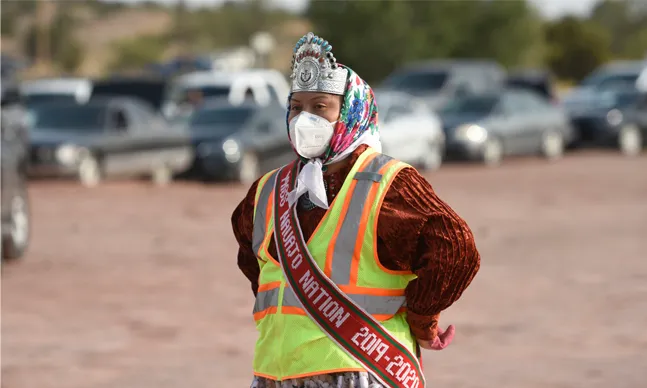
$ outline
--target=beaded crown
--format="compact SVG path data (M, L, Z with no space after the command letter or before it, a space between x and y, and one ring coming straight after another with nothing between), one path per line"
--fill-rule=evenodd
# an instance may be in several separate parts
M346 81L348 74L348 70L343 68L338 65L332 51L332 46L325 40L310 32L299 39L295 47L292 62L292 72L290 77L292 80L291 92L307 91L312 92L321 92L339 95L344 95L346 86Z

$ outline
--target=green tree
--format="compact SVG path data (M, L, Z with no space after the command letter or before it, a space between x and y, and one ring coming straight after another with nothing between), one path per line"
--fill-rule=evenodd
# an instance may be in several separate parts
M545 36L548 47L546 62L557 77L569 80L579 81L596 68L611 58L609 32L597 23L572 17L567 17L546 25Z
M74 29L77 24L76 20L68 13L59 13L55 18L48 33L50 40L51 60L63 70L69 72L74 72L82 62L84 58L84 49L80 42L74 36ZM28 58L35 60L37 56L37 42L39 30L36 25L32 25L26 35L24 43L24 50Z
M376 1L311 2L307 15L314 24L316 32L332 42L334 53L343 61L355 69L370 82L380 80L402 64L411 60L439 58L492 58L508 66L524 64L541 59L540 51L543 43L540 19L531 7L524 0L456 1L410 1L380 0Z
M317 1L310 4L307 15L315 23L315 32L331 42L334 54L342 63L351 67L369 82L379 81L400 64L404 60L412 57L413 49L420 46L420 42L416 43L412 42L418 37L411 35L412 8L408 2L402 1L378 0L355 2L347 1L334 3Z
M647 5L644 0L619 0L613 1L607 0L603 0L596 5L592 13L591 20L598 23L609 31L610 37L610 49L613 55L617 57L630 58L643 58L647 52L647 41L645 37L647 33Z
M108 68L112 71L125 70L139 68L151 63L159 60L163 55L166 48L167 42L166 36L148 35L119 41L115 43L113 47L114 53L114 59Z

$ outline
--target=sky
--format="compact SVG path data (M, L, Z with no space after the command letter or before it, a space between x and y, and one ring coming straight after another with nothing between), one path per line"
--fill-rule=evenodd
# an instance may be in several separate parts
M584 16L588 14L597 0L528 0L535 5L546 18L552 19L571 14L573 15ZM309 0L268 0L270 4L293 11L300 11L304 10ZM219 5L225 0L185 0L189 6ZM177 3L178 0L154 0L158 2L169 4ZM142 0L119 0L122 2L137 2Z

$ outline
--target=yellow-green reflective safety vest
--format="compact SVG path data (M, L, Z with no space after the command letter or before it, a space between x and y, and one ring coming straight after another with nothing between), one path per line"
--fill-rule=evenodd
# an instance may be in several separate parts
M410 272L388 270L378 262L376 230L379 212L385 195L397 173L408 165L369 148L358 158L330 207L307 243L307 247L317 264L353 301L379 321L395 337L415 354L415 341L407 324L404 292L408 283L416 277ZM273 216L274 186L277 170L265 174L260 180L255 198L253 246L260 267L259 286L253 312L257 328L260 334L256 344L253 366L256 375L278 380L345 371L365 371L363 367L331 340L306 314L285 279L279 262L267 252L273 235L274 221Z

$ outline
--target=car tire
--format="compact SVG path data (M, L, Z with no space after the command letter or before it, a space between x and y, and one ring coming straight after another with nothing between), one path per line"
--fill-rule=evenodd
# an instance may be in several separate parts
M485 141L483 146L482 159L483 164L490 167L495 167L500 165L503 159L504 154L503 147L501 141L495 138L491 138Z
M442 161L442 147L436 144L431 146L427 152L421 157L420 164L421 168L425 171L434 171L440 168Z
M620 151L623 155L631 157L639 155L641 153L643 146L643 141L642 134L640 130L637 126L633 125L628 125L621 128L621 129L618 135L618 147Z
M29 244L31 231L31 217L29 205L29 201L26 188L22 187L14 195L11 200L9 231L3 239L2 244L2 258L8 260L14 260L22 258Z
M543 157L549 160L556 160L562 158L564 154L566 145L564 137L560 132L550 131L545 133L542 137L541 146L541 153Z
M102 178L102 170L99 160L93 155L88 153L82 157L79 163L78 170L78 178L82 185L86 187L95 187L101 182Z
M249 185L256 181L260 175L260 167L257 156L251 153L245 153L242 158L238 166L238 181L246 185Z
M152 170L151 175L151 181L154 185L159 186L167 186L172 182L173 178L173 172L170 167L164 164L162 164L157 166Z

